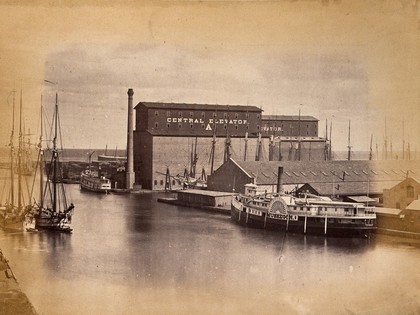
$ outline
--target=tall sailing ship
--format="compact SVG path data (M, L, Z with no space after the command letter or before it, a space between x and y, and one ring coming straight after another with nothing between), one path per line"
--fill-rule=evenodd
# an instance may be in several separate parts
M23 157L24 153L24 149L22 127L22 90L20 97L19 130L19 135L17 152L15 152L14 141L15 101L15 91L13 91L13 101L12 128L9 145L10 149L9 154L9 175L7 179L4 183L3 191L7 190L5 201L0 200L0 226L6 230L22 230L26 215L32 211L31 198L32 200L31 191L23 182L23 177L25 174L23 165L24 163ZM16 174L18 178L14 178Z
M71 223L74 207L68 198L61 177L59 158L60 154L57 144L57 139L59 135L59 131L58 94L56 94L55 108L53 122L52 148L46 152L42 147L42 132L40 137L38 165L40 170L40 200L34 212L30 214L29 220L35 220L35 229L50 230L69 233L72 232ZM50 162L46 163L44 153L49 151L50 155ZM45 167L47 179L44 184L44 169Z
M235 222L247 226L266 229L274 229L289 232L330 236L344 236L349 237L353 236L364 237L368 237L371 232L375 230L376 220L375 207L367 206L363 204L337 201L334 201L327 197L308 195L298 197L291 195L278 193L270 194L259 190L256 184L245 184L245 194L238 194L233 196L231 206L231 219Z

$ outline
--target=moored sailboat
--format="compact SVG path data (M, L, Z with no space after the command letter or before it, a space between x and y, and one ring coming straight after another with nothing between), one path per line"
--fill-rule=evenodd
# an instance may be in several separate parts
M72 232L71 222L74 206L68 199L66 193L64 185L60 177L59 166L59 151L57 146L58 128L58 123L59 119L58 114L58 94L56 94L56 98L53 125L54 133L52 139L52 148L50 152L51 158L50 163L46 166L47 174L47 181L43 184L44 155L44 151L41 144L42 140L42 134L40 139L39 152L40 184L40 199L35 211L30 219L35 219L35 229L50 230L69 233Z
M5 186L8 186L8 193L5 201L0 203L0 226L5 230L22 230L26 215L32 210L31 199L31 194L29 190L24 194L25 189L24 189L22 181L23 171L23 163L22 159L23 149L22 118L22 90L20 97L19 129L19 143L17 153L17 158L15 159L14 135L15 105L15 91L13 91L13 103L12 128L9 145L10 149L10 162L9 167L10 169L8 181L5 182ZM17 182L16 184L15 173L17 174Z

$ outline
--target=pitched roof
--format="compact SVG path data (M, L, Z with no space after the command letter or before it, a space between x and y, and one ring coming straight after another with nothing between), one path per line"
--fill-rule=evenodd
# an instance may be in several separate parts
M420 212L420 200L418 199L416 200L415 200L406 207L406 209L411 210L419 210Z
M344 160L338 160L336 161L236 161L236 164L240 166L244 171L253 177L258 185L276 185L278 177L278 169L281 165L283 169L282 184L284 185L309 183L313 188L321 194L330 195L332 192L333 182L335 187L339 187L339 189L335 189L334 194L345 195L356 195L364 193L369 189L369 194L379 194L405 179L406 174L420 174L420 161L381 161L355 160L350 161Z
M376 207L375 211L376 211L377 214L381 215L381 214L398 215L400 214L402 210L394 208L390 208Z
M331 161L235 161L243 169L257 179L257 183L262 184L270 184L277 183L278 167L283 166L283 182L297 184L301 183L326 182L338 182L343 181L343 176L345 182L354 181L373 181L378 182L385 181L396 181L400 182L406 178L406 173L413 174L420 174L420 161L401 161L397 164L392 161L344 160L333 160Z
M376 199L371 198L367 196L351 196L347 198L349 199L356 202L360 203L375 202L376 202Z
M417 179L413 177L408 177L398 183L389 188L392 190L396 188L397 190L398 188L399 187L404 186L408 184L413 184L414 181L414 184L420 185L420 180ZM416 173L415 175L417 175Z
M324 183L306 183L309 185L320 195L342 195L346 196L359 195L363 193L367 193L376 195L382 193L384 188L388 188L392 186L395 182L380 182L379 184L376 182L359 181L357 182L335 182L334 184L330 182Z
M175 103L153 102L139 102L135 107L137 110L137 107L143 106L147 108L154 109L166 109L171 110L169 109L180 110L189 110L193 109L198 110L227 111L256 112L262 112L261 108L255 106L233 105L227 105L207 104Z

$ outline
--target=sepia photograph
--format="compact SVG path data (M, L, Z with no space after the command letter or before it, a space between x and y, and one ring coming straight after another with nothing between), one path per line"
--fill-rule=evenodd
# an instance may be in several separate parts
M420 0L149 0L65 0L0 0L0 315L145 314L330 314L363 315L420 314L420 135Z

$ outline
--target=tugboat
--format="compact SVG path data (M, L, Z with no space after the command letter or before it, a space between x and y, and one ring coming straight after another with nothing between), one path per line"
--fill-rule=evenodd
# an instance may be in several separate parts
M232 197L231 210L231 218L233 221L246 226L268 229L274 229L289 232L330 236L359 237L369 237L371 232L375 231L376 219L375 207L367 206L357 203L334 201L327 197L323 197L312 195L306 195L298 197L291 195L279 193L269 194L258 189L257 185L253 184L245 184L245 194L237 194Z
M35 230L49 230L67 233L71 233L72 229L70 225L73 213L74 207L73 203L69 203L68 197L67 197L64 185L59 175L59 151L57 147L58 125L58 94L56 94L55 110L54 115L54 133L52 142L51 161L47 170L47 180L44 187L43 178L44 153L41 146L42 141L40 141L39 149L40 185L41 189L40 202L35 208L35 212L28 214L28 221L35 220Z

